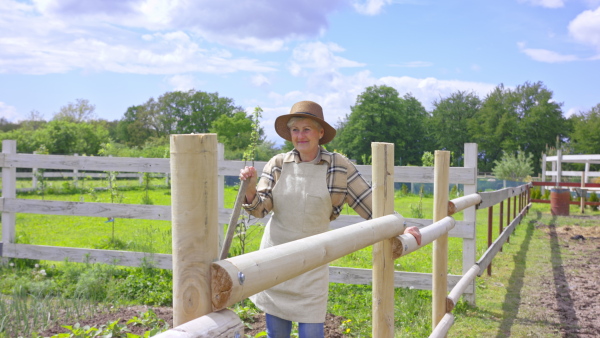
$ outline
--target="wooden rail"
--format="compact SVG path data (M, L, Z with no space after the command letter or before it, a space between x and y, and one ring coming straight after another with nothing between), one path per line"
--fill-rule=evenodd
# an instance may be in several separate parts
M76 256L84 261L117 263L123 265L135 265L148 259L160 267L174 269L174 276L178 274L175 262L184 261L173 255L159 255L99 250L14 244L14 215L18 212L106 217L138 218L169 220L173 217L168 206L144 206L48 201L34 201L23 203L10 193L15 187L10 185L16 181L15 168L19 167L81 170L171 173L174 157L167 159L139 159L72 157L64 156L16 154L14 141L4 141L0 162L3 166L3 183L4 189L0 206L2 212L3 228L4 256L12 257L62 260L66 257ZM445 168L445 187L435 199L438 200L435 217L438 221L414 219L405 219L410 225L417 224L423 229L424 241L421 246L451 235L463 238L463 270L469 277L470 261L474 261L475 239L475 228L474 205L483 203L483 198L476 193L476 144L465 145L465 168ZM383 273L381 283L372 278L368 281L368 273L376 273L372 270L331 267L332 281L339 279L354 283L379 283L383 286L380 298L388 298L385 291L398 285L436 290L436 304L436 316L443 315L437 326L446 326L447 290L460 284L459 290L474 301L475 288L472 279L447 274L447 244L440 242L435 249L437 257L434 269L442 278L432 278L431 274L401 272ZM437 168L400 167L386 168L384 172L385 190L393 192L389 184L394 181L422 183L432 183L440 187ZM415 240L407 236L397 236L399 228L387 226L394 234L384 234L387 239L377 238L380 242L388 242L403 250L400 256L416 250ZM218 160L216 166L215 174L237 176L244 162ZM347 233L364 226L356 217L343 216L331 224L335 228L349 227L338 232ZM195 282L185 278L176 283L179 289L204 290L202 282L209 273L201 273L199 278L192 278ZM447 196L449 183L464 184L467 196L449 201ZM251 263L247 263L250 270L233 270L233 274L227 273L229 281L240 283L240 277L253 276ZM342 254L337 245L321 243L321 247L329 247L320 253L325 260ZM200 305L200 312L192 311L178 315L178 322L200 315L200 320L206 319L206 305ZM219 211L215 216L219 223L227 223L229 210L207 203L206 208ZM368 181L373 177L374 186L378 186L375 169L369 166L357 166ZM387 322L377 325L375 337L385 330L390 331L388 310L384 309L381 316ZM232 294L245 295L251 287L258 288L255 284L249 282L244 292L242 285L232 285ZM211 249L197 254L203 262L215 260ZM451 217L444 216L464 211L464 221L455 222ZM366 236L354 236L341 242L351 243L357 237L361 242ZM176 235L174 230L174 240L185 241L188 235ZM382 251L384 263L387 255L389 245L385 244ZM308 255L319 255L319 251L314 249L302 252ZM389 217L399 219L399 215L391 215L372 220L377 223L382 218ZM265 163L257 163L256 168L261 171ZM337 235L334 230L324 234L331 236ZM214 297L210 296L211 310ZM404 221L398 227L404 229ZM232 270L229 265L223 271ZM394 266L388 262L383 266ZM177 248L186 246L178 243ZM270 258L264 262L273 263ZM169 259L173 263L169 268ZM349 278L358 278L354 282ZM229 260L214 262L223 263Z
M20 199L16 198L16 168L35 168L69 170L83 175L82 171L118 171L124 175L136 175L147 171L160 174L170 174L171 170L168 158L124 158L23 154L16 154L16 142L7 139L3 144L3 152L0 156L0 162L3 166L3 190L0 204L3 220L3 237L4 251L0 246L0 255L8 257L63 261L67 259L78 262L86 261L128 266L137 265L141 257L149 257L149 253L120 251L115 255L114 251L44 246L40 248L34 246L14 244L15 220L16 213L31 213L35 214L160 220L171 221L171 206L107 203L73 202ZM449 236L462 238L464 243L463 262L465 267L475 260L475 219L465 211L464 221L456 221L455 226L449 231ZM244 162L219 160L217 166L220 188L218 215L218 224L227 224L232 211L223 207L223 176L237 176ZM405 167L394 167L393 181L420 183L433 183L433 168ZM476 165L467 168L459 168L453 167L449 169L449 179L451 184L464 184L465 190L476 190ZM419 289L431 289L431 275L426 273L412 274L408 273L395 274L396 278L407 278L397 283ZM329 267L332 280L344 276L345 283L354 284L364 283L364 276L349 268L339 268ZM364 221L358 216L342 215L331 223L331 228L336 229ZM154 254L155 267L173 269L169 259L155 257L171 257L164 254ZM424 228L432 224L433 220L405 218L408 224ZM464 149L473 155L466 156L467 163L470 158L476 164L476 144L467 144ZM372 179L372 166L357 166L367 181ZM257 169L261 171L266 162L255 162ZM266 224L270 215L260 221ZM454 283L449 279L448 288Z

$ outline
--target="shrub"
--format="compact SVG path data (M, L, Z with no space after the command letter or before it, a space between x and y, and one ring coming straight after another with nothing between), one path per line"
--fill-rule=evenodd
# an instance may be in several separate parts
M599 202L599 199L595 191L590 194L589 202ZM599 206L590 206L592 210L598 211L599 210Z

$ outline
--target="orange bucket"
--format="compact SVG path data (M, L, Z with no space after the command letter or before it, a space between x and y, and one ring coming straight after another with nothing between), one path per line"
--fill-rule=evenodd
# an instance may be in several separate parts
M552 215L561 216L569 216L569 210L571 195L568 189L552 188L550 196L551 212Z

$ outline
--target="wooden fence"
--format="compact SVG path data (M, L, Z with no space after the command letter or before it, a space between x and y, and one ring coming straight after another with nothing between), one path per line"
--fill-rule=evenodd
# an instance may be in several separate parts
M171 206L143 205L16 199L16 168L32 168L70 170L82 173L86 171L111 171L137 174L141 172L171 174L169 159L96 157L26 154L16 154L16 141L4 140L0 156L3 186L0 207L2 214L2 241L0 256L9 257L61 261L68 259L73 262L95 262L128 266L139 266L144 262L152 262L157 268L172 269L172 257L168 254L148 254L150 253L31 245L15 243L15 213L23 213L161 220L171 221ZM468 267L475 263L476 254L475 231L475 208L464 211L463 221L457 221L449 236L463 238L463 265ZM465 167L452 167L449 171L449 184L463 184L465 194L476 192L477 152L477 144L465 144ZM223 161L223 149L218 150L218 224L227 224L232 210L223 208L224 176L238 176L245 163L241 161ZM407 167L395 166L393 170L393 182L433 183L434 167ZM368 284L372 282L370 269L361 269L330 267L331 282L353 284ZM431 274L410 272L396 272L394 286L399 287L409 287L420 289L431 290ZM362 221L359 216L342 215L331 224L332 230ZM358 165L358 169L368 182L372 180L372 166ZM406 218L409 224L423 227L433 224L432 220ZM455 286L461 275L449 275L448 280L448 287ZM467 291L467 299L471 302L475 301L474 287L470 286ZM255 162L256 168L260 173L266 162Z
M393 214L393 192L392 173L393 145L373 143L373 195L374 219L262 250L218 261L216 247L206 244L203 250L198 250L198 243L215 243L206 237L215 236L216 218L207 210L186 202L197 192L196 183L206 189L200 205L210 210L210 192L215 190L209 183L215 180L203 174L211 170L192 170L194 163L202 163L210 168L210 139L205 135L195 135L191 138L186 135L177 135L171 137L172 149L181 150L171 164L173 171L173 198L183 203L173 203L174 220L174 246L191 250L179 250L178 256L173 258L174 270L174 323L177 327L162 334L157 337L240 337L243 329L241 321L233 312L225 308L250 296L364 247L373 245L373 337L394 337L394 281L393 260L433 242L434 253L432 299L432 337L444 337L455 320L451 312L458 300L473 282L475 277L486 268L529 208L528 197L529 185L489 193L471 194L449 201L449 152L436 152L434 174L434 222L422 230L422 242L419 246L412 235L401 235L407 223L402 216ZM447 246L448 234L457 222L449 215L471 208L489 208L508 199L513 198L514 218L480 260L471 265L448 295ZM203 145L208 147L200 150L196 157L183 149L198 149ZM512 218L509 210L506 218Z
M174 269L175 255L30 245L15 243L15 214L22 213L164 220L172 220L172 206L166 206L26 200L16 198L16 168L43 168L48 169L110 171L136 173L143 172L176 174L173 170L173 153L171 159L115 158L22 154L16 154L16 141L4 140L0 157L3 185L0 207L2 214L2 242L0 246L0 256L9 257L61 261L65 259L75 262L97 262L127 266L138 266L145 262L152 262L157 268ZM465 167L447 167L445 186L440 189L447 195L441 198L446 204L433 215L435 220L396 218L376 228L385 228L394 222L396 231L401 232L406 224L416 224L421 228L425 238L424 245L446 235L463 238L463 275L435 274L422 273L390 271L392 278L384 283L387 287L406 287L433 290L436 313L433 317L442 326L447 327L448 320L445 314L450 307L446 295L446 290L451 289L460 296L473 303L475 299L474 276L489 265L494 254L490 253L476 263L475 205L480 203L479 208L493 205L516 195L517 188L504 189L494 193L476 194L477 144L465 144ZM244 163L240 161L224 161L222 148L217 154L215 173L219 178L215 180L217 195L215 208L218 212L211 212L218 224L226 224L231 211L223 208L223 176L237 176ZM386 184L390 184L393 199L393 182L424 183L435 183L438 167L390 167L385 170ZM330 267L330 281L351 284L378 284L372 273L377 270ZM381 249L387 252L390 244L398 248L393 258L414 251L416 243L411 243L409 238L389 236L389 243ZM332 228L346 231L366 226L360 217L343 215L332 223ZM447 203L450 184L463 184L465 196ZM377 187L375 167L367 166L356 166L368 181L373 181L375 192ZM205 314L198 322L229 321L226 309L217 314ZM448 215L463 210L463 222L440 216L446 207ZM516 218L503 232L512 231L518 222ZM447 244L433 244L436 251L443 251ZM260 172L265 163L254 164ZM441 188L439 183L434 185L436 191ZM240 280L239 273L233 280ZM440 270L447 271L447 265Z

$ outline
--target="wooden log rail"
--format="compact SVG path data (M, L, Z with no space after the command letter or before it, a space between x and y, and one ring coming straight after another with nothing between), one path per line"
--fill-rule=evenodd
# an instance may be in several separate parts
M532 203L529 203L526 207L522 209L518 215L511 221L509 226L505 228L501 235L496 239L493 243L482 256L477 263L481 269L478 274L478 276L482 276L483 272L488 266L497 253L501 250L502 245L507 241L509 237L525 215Z
M411 234L397 236L393 238L393 260L413 252L426 245L431 243L439 237L448 233L455 225L455 221L452 217L448 216L439 221L432 224L424 228L420 229L421 233L421 246L418 245L415 238Z
M154 336L156 338L223 338L234 337L239 338L244 337L244 326L240 318L232 310L225 309L220 311L207 314L196 319L185 323Z
M405 230L405 222L401 215L393 214L355 224L341 229L334 230L261 250L230 258L212 263L211 268L212 310L217 311L249 297L250 296L353 252L387 239L400 235Z
M8 192L0 201L3 223L13 224L2 231L6 250L14 257L46 259L53 255L63 255L93 258L103 262L122 261L120 265L137 265L148 256L139 253L111 252L107 254L100 250L22 245L14 244L14 222L10 220L17 212L127 218L172 219L173 226L179 228L173 234L174 255L150 255L150 259L159 258L158 267L169 268L169 257L174 271L174 305L180 309L174 315L174 322L178 329L170 337L200 337L198 323L204 321L201 329L207 331L206 337L218 337L222 326L226 327L222 336L229 336L238 328L239 318L224 308L263 290L367 246L373 245L374 261L379 263L378 271L373 265L373 328L375 337L393 337L393 290L399 273L393 271L393 259L405 255L433 242L434 266L430 281L434 299L432 309L436 331L452 325L453 316L447 312L449 302L448 287L454 286L455 293L474 292L472 272L467 272L462 279L447 274L447 239L450 231L464 239L463 248L466 253L475 248L475 210L465 212L465 221L456 222L450 215L475 205L482 205L484 201L480 194L474 194L448 201L448 182L465 184L465 191L475 192L476 163L471 163L463 168L449 168L449 152L436 150L436 166L431 168L393 167L393 144L379 144L377 152L373 147L374 160L378 155L385 166L359 167L364 176L373 178L374 202L374 219L347 226L343 228L245 255L217 261L216 238L216 226L224 215L228 220L229 211L216 204L216 189L211 184L218 173L226 175L233 170L237 175L240 165L219 162L216 153L216 135L173 135L171 139L171 159L132 159L85 157L16 154L14 141L4 142L0 162L3 167L3 179L8 178L4 188L10 192L15 190L10 184L16 180L15 167L34 168L39 166L50 169L83 170L111 170L125 172L141 172L174 173L173 195L181 197L170 206L137 206L91 203L48 201L28 201L24 204ZM400 236L407 223L403 216L391 214L393 210L393 181L434 182L434 220L413 220L421 225L423 240L419 247L412 235ZM476 144L470 144L466 147L476 160ZM202 199L195 195L205 190ZM462 256L467 267L472 264ZM377 195L381 195L381 202L375 201ZM201 181L204 188L198 188ZM259 171L263 165L257 164Z
M446 336L454 321L454 317L451 312L455 307L458 301L465 291L472 283L477 276L481 276L483 272L489 267L494 256L501 250L503 243L507 241L510 235L526 214L531 205L528 201L530 184L526 184L519 187L503 189L495 192L477 194L482 197L479 201L475 194L466 196L453 200L448 203L449 212L455 209L460 212L460 205L477 205L477 208L489 208L491 214L492 207L499 202L502 207L504 199L508 199L508 204L510 207L510 198L513 197L513 209L516 213L518 196L518 206L520 211L495 241L484 254L479 261L475 264L464 274L453 288L446 298L446 312L434 329L429 337L441 338ZM507 215L510 219L510 208ZM502 222L502 216L499 221Z

